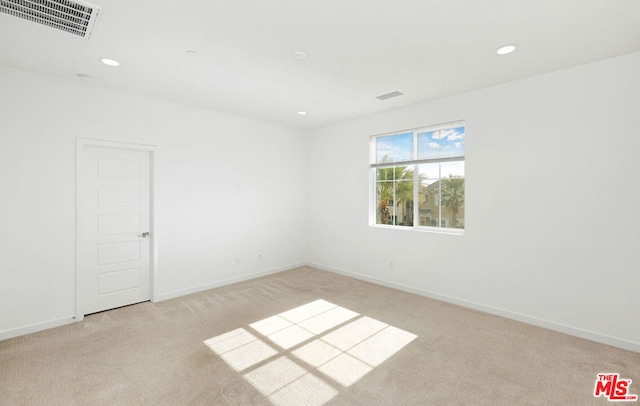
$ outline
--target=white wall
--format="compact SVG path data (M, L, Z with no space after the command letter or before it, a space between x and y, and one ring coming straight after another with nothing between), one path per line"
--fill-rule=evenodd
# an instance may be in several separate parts
M0 68L0 339L71 321L75 306L75 138L80 137L158 144L157 203L157 234L160 244L159 268L155 279L159 300L308 261L316 265L619 346L640 352L640 325L637 321L640 304L640 184L637 179L638 132L634 120L640 105L640 53L342 123L311 132L307 137L299 130L20 71ZM368 227L368 139L369 135L459 119L467 121L467 200L464 236Z
M305 174L300 169L306 166L306 141L301 130L90 86L79 82L53 78L10 69L0 70L0 339L68 322L75 313L75 143L77 136L157 145L156 204L157 236L159 243L159 267L156 274L156 298L163 299L262 273L294 266L304 262L306 198Z
M640 231L640 183L637 177L640 140L637 118L640 107L640 53L621 57L342 123L313 131L309 137L309 261L323 268L349 274L614 345L640 351ZM464 236L368 227L368 136L461 119L466 120L466 228Z

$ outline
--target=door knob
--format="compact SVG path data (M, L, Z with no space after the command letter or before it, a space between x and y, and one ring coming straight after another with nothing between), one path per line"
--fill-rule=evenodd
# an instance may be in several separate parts
M150 233L148 232L144 232L141 234L136 235L139 237L145 238L149 237Z

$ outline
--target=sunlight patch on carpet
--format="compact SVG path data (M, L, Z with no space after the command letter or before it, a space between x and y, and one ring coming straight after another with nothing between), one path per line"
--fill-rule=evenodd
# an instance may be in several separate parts
M267 359L279 353L278 351L244 329L238 329L233 331L210 339L203 342L231 366L235 371L242 371Z
M344 353L320 366L318 370L337 381L343 386L347 387L353 384L373 369L372 367L352 356L346 353Z
M303 328L296 325L291 326L277 332L267 336L270 340L279 346L284 349L288 349L293 347L315 336L314 334Z
M414 334L320 299L253 323L245 328L240 328L204 341L205 344L274 404L278 406L303 404L314 406L321 406L338 395L340 387L350 387L416 338Z

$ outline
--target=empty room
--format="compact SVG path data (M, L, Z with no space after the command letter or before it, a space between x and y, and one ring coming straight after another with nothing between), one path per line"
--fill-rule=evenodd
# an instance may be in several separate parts
M640 2L635 0L483 1L256 1L0 0L0 405L603 405L621 401L634 405L640 392L640 198L636 149L640 150L640 133L634 124L640 110Z

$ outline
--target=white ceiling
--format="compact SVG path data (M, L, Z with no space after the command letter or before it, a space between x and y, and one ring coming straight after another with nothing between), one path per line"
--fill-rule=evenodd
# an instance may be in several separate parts
M378 112L624 54L640 51L640 0L298 0L179 0L92 0L103 8L90 40L0 13L0 65L83 81L75 75L86 74L96 78L88 85L107 87L304 128ZM519 43L519 50L508 56L496 56L495 49L506 43ZM374 97L397 89L406 95L384 101ZM115 69L99 62L102 57L114 58L122 64ZM298 62L292 54L305 50L310 58ZM195 49L200 55L193 59L186 51ZM307 116L296 115L297 110L308 110Z

